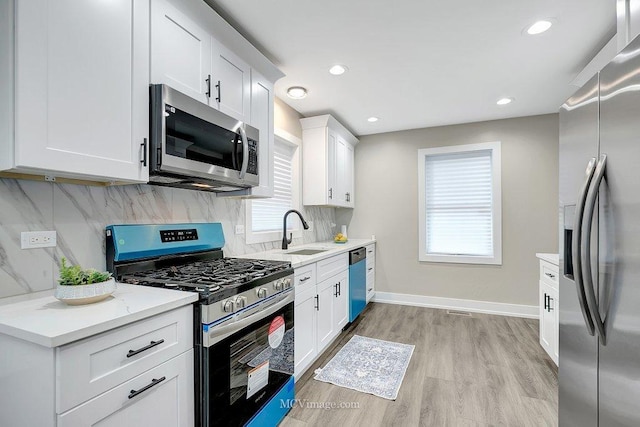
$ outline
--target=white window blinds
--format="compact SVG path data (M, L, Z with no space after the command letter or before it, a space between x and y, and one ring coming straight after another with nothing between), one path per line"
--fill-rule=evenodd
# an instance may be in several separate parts
M276 141L274 147L274 196L268 199L254 200L252 204L251 228L253 232L282 231L282 222L284 213L293 207L293 158L296 148ZM297 223L291 215L288 220L288 229L295 228Z
M425 156L425 218L420 219L426 221L426 254L432 254L494 257L493 202L492 150L485 150L429 155Z

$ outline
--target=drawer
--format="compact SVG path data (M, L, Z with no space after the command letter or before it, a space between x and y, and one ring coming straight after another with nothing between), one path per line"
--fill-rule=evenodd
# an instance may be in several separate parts
M371 267L375 266L375 245L369 245L367 246L366 247L366 253L367 267Z
M557 290L558 285L559 277L558 279L559 273L559 268L552 264L542 260L540 262L540 280L542 280L549 284Z
M295 290L296 294L303 292L307 289L315 287L316 283L316 264L315 263L298 268L294 272L294 278Z
M172 358L193 348L193 307L190 305L143 320L73 343L57 348L56 374L57 378L56 409L58 414L62 413Z
M106 426L131 427L144 425L162 427L190 427L194 425L194 382L193 349L186 352L120 385L93 399L58 416L57 427L70 427L95 425ZM135 390L138 394L131 397Z
M367 258L371 257L375 257L375 244L371 244L366 246L365 246L367 253Z
M368 303L375 293L375 271L372 271L367 273L366 280L366 300Z
M319 283L330 278L343 271L349 268L349 253L344 253L339 255L338 255L322 260L317 263L317 282Z

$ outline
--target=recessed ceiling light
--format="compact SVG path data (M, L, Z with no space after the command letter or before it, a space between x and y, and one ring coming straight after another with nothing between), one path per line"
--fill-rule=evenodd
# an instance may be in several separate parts
M367 119L367 121L373 123L373 122L377 122L379 119L379 118L372 116Z
M336 64L329 69L330 74L335 75L341 75L345 73L348 69L346 66L342 65Z
M507 97L499 99L496 103L498 104L496 105L505 105L509 104L514 101L514 98Z
M293 99L302 99L306 97L307 95L307 90L303 87L297 86L292 87L288 88L287 93L288 97L292 98Z
M548 30L553 24L552 20L548 19L544 20L541 20L536 22L530 26L526 29L527 34L532 35L534 35L542 33Z

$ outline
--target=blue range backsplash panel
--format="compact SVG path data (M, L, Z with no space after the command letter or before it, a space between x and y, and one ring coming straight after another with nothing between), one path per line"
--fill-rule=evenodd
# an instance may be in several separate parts
M223 248L225 241L221 223L183 223L181 224L151 224L129 225L110 225L106 227L106 239L112 239L115 251L114 261L124 261L151 258L166 255L180 254L219 249Z

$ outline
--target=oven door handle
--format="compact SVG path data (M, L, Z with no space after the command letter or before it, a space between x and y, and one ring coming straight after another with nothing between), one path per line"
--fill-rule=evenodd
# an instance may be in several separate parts
M249 156L249 152L248 141L245 129L242 124L238 129L242 138L243 156L242 160L242 164L239 176L240 179L244 179L248 166Z
M241 330L247 326L259 320L261 320L271 315L294 301L294 292L291 291L285 296L273 301L277 301L266 308L239 320L223 326L215 326L205 333L203 344L206 348Z

